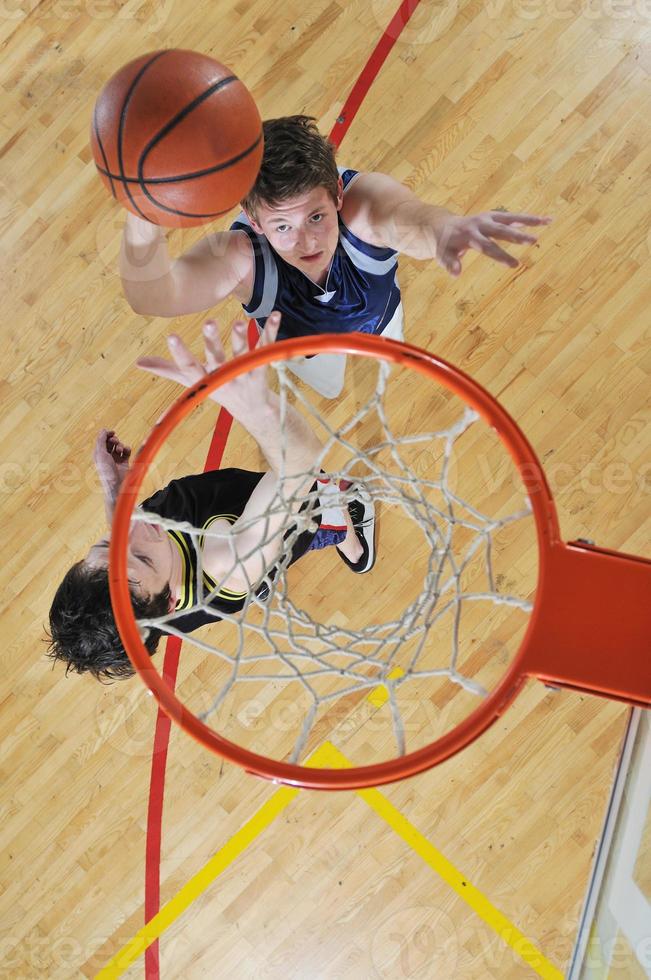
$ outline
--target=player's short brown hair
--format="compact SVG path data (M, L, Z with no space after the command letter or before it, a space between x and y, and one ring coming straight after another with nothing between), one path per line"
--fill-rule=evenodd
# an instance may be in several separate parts
M335 146L319 132L314 117L296 115L263 121L264 141L264 152L261 168L253 188L241 202L242 207L256 219L258 205L262 203L275 206L288 199L320 186L324 186L336 204L339 176L335 159Z

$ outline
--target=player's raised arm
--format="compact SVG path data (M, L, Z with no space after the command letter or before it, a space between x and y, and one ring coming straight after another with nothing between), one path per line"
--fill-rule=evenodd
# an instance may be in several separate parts
M109 430L102 428L97 436L93 453L93 459L102 489L107 523L111 525L116 501L123 481L129 469L129 462L131 454L131 448L120 441L114 430Z
M286 404L282 416L280 398L268 387L266 365L242 374L213 392L211 396L245 427L257 442L271 469L260 481L251 494L241 516L230 529L230 541L208 539L205 549L205 568L227 588L249 590L281 555L283 534L287 529L287 513L297 513L314 480L322 445L305 417L290 404ZM201 364L176 334L167 339L173 362L160 358L141 358L137 363L141 368L189 387L208 373L219 369L227 361L214 320L204 324L205 363ZM231 332L233 353L236 357L246 351L246 321L235 321ZM274 343L280 324L280 313L274 312L269 316L258 346ZM279 489L285 499L292 498L288 506L269 513L270 505L276 500Z
M307 420L292 405L286 405L284 419L281 418L280 399L268 386L266 366L246 372L214 391L210 397L228 410L233 417L243 425L256 441L274 473L284 477L286 492L292 494L298 491L305 482L304 474L312 468L322 446ZM177 334L168 337L168 345L173 361L152 357L141 358L137 361L138 367L188 387L210 372L217 370L227 361L215 321L208 321L204 326L205 363L200 363ZM236 357L246 351L246 320L235 320L231 330L233 353ZM257 344L261 347L274 342L280 325L280 313L273 311Z
M528 233L517 230L522 227L546 226L553 217L493 210L470 216L457 215L445 209L422 201L407 187L388 175L380 173L368 173L360 176L350 190L343 213L352 230L374 244L390 248L417 259L435 259L439 265L455 277L461 273L461 258L471 248L508 267L517 267L520 263L494 240L500 240L516 244L533 244L538 240Z
M242 301L247 301L253 267L253 257L251 245L245 233L240 231L214 233L204 238L178 258L172 259L169 253L164 229L129 213L123 231L120 255L120 274L125 296L134 312L144 315L171 317L208 310L234 293Z

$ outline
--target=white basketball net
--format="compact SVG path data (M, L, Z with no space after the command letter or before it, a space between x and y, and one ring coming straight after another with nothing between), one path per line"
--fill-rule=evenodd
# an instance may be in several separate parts
M300 685L306 709L302 723L297 726L288 760L293 763L301 759L320 711L339 699L359 698L382 684L386 690L397 753L408 751L399 695L404 685L416 685L420 693L436 678L453 683L479 700L488 693L480 683L463 672L460 660L460 625L465 610L475 603L510 606L528 614L533 606L527 598L499 591L493 567L493 537L500 529L532 515L523 487L523 507L496 520L456 494L449 485L449 473L456 441L478 421L479 415L469 407L447 428L395 436L390 429L383 403L390 369L386 362L377 362L377 384L371 397L345 425L333 428L289 377L284 362L275 362L283 411L289 394L328 434L311 476L324 478L320 466L334 447L345 450L349 460L338 470L326 469L332 483L326 500L322 491L315 491L298 500L284 496L282 479L268 514L280 512L286 515L285 530L289 531L273 577L264 576L271 594L264 601L254 594L261 582L252 582L242 610L232 614L219 613L222 622L188 635L175 628L175 619L199 608L215 616L209 605L226 578L211 592L204 590L200 537L229 537L225 530L201 529L156 515L156 523L191 534L198 560L198 600L195 606L154 619L139 619L139 628L158 627L217 659L217 690L208 707L197 716L208 722L242 684ZM316 530L325 505L346 507L355 494L354 485L361 483L374 502L377 516L394 507L419 525L426 547L422 588L396 619L352 628L329 622L329 610L318 606L323 622L295 604L287 580L292 544L305 529ZM439 469L424 479L404 458L406 448L417 444L438 445ZM347 590L386 586L387 576L381 572L382 538L378 535L378 563L368 575L356 576L341 564L341 587ZM364 450L354 443L351 434L374 413L381 426L382 439ZM464 591L464 572L480 558L484 565L483 588ZM259 518L255 521L261 544L269 539L268 520ZM229 649L219 641L229 623ZM152 520L144 511L136 510L133 520ZM465 542L460 552L454 548L460 531ZM352 481L354 486L342 491L338 481ZM410 556L393 555L392 562L410 561ZM433 665L431 649L436 648L439 661ZM308 507L295 513L304 499Z

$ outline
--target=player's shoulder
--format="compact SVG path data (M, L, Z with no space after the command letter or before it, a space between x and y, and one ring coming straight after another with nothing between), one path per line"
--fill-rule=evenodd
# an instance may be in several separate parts
M251 293L255 267L254 249L251 241L243 227L234 222L228 230L210 233L200 240L187 255L195 261L195 267L199 267L212 276L218 275L221 282L229 286L228 292L233 294L241 302L247 301Z
M246 273L253 265L253 250L251 240L244 227L238 225L235 227L232 226L225 234L226 244L226 251L231 264L237 268L242 274Z
M378 227L377 214L377 203L382 194L394 183L393 178L379 172L354 172L354 177L344 184L344 197L340 215L345 225L358 238L375 246L388 247L382 228Z
M244 229L236 228L229 231L230 238L229 251L230 265L234 270L237 277L237 284L233 290L233 294L241 303L248 304L252 293L255 274L255 250L253 242Z

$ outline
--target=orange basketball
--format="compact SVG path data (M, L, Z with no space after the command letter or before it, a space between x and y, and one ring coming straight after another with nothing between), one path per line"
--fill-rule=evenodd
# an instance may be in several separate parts
M263 150L262 124L255 102L244 84L225 66L202 54L187 50L171 49L148 53L128 63L109 80L96 100L91 129L91 146L100 177L115 199L130 211L154 223L170 227L185 227L207 223L230 211L252 188L260 167Z

